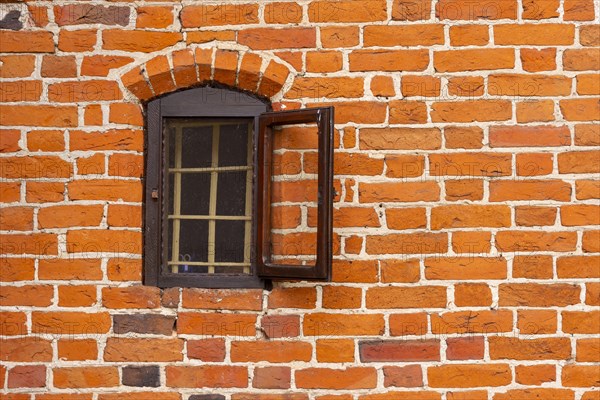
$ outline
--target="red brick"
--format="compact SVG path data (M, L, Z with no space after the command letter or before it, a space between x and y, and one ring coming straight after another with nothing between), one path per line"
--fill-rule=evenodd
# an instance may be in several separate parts
M58 287L58 305L62 307L89 307L95 304L97 301L96 287L92 285L66 285Z
M423 386L423 379L422 370L419 365L409 365L404 367L390 366L383 366L384 382L384 386L387 387L393 386L394 387L419 387Z
M515 208L515 220L518 226L550 226L554 224L556 220L557 208L551 207L538 207L520 206Z
M218 338L210 338L212 339L192 340L187 340L187 354L189 358L201 360L207 362L220 362L224 361L226 352L224 339Z
M14 362L48 362L52 361L52 354L53 352L51 342L43 338L30 336L28 337L22 337L13 339L3 338L0 343L0 356L3 361Z
M256 315L248 314L228 314L214 313L180 312L178 316L177 328L177 332L181 334L211 335L222 336L226 335L243 336L250 336L254 337L256 333L255 325L256 321Z
M517 154L516 161L517 176L534 176L547 175L551 174L554 168L553 159L553 155L546 153L520 153L522 154Z
M52 56L48 55L43 58L41 70L41 77L60 78L73 78L77 76L77 66L75 56Z
M399 362L422 361L440 361L440 345L439 340L387 340L385 341L367 341L359 342L360 358L362 362Z
M363 34L364 47L375 46L384 47L407 46L429 46L444 43L444 39L443 26L434 24L420 24L418 25L370 25L365 26Z
M267 361L273 363L287 363L295 361L310 361L312 354L312 346L309 342L289 341L235 341L231 343L231 358L232 362L252 362Z
M46 366L40 365L18 365L11 368L8 372L7 387L10 388L42 388L46 386Z
M253 384L251 385L255 388L272 389L285 389L290 388L291 376L291 367L257 367L254 371Z
M447 346L446 353L447 360L467 360L471 359L482 360L484 356L484 352L485 342L484 337L481 336L449 338L446 339Z
M159 290L158 288L136 285L138 286L122 287L107 287L102 289L102 303L104 307L111 308L125 309L134 308L156 308L160 306Z

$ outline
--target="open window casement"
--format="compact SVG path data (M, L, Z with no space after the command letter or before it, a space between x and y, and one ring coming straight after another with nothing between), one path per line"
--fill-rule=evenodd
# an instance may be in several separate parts
M268 279L283 279L329 280L331 267L332 199L333 107L275 112L268 112L268 104L250 95L219 88L203 87L175 93L150 102L147 109L144 248L144 284L162 287L264 287Z

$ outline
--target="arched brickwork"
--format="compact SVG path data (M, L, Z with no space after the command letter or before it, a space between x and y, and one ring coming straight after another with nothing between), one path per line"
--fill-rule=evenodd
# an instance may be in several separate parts
M278 94L293 71L284 64L272 59L267 59L259 54L247 51L210 48L194 48L174 51L166 55L159 55L142 64L129 69L121 77L122 84L138 99L143 102L167 93L199 85L203 83L212 81L255 93L270 98Z

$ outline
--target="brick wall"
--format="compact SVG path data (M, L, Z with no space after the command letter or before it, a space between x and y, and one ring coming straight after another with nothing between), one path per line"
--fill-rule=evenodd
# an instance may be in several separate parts
M267 2L47 2L42 0L0 5L0 103L1 282L0 399L15 400L280 399L309 400L598 400L600 339L600 199L599 3L591 0L386 0ZM339 194L335 202L335 257L332 283L276 283L274 290L162 290L141 285L141 231L144 100L210 80L270 97L276 109L332 104L336 107L335 181Z

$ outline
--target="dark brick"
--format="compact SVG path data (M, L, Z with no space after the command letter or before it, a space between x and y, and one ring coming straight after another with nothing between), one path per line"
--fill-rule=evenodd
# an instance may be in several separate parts
M59 26L72 25L98 24L107 25L116 25L125 26L129 24L130 11L130 7L106 6L83 4L72 4L64 6L55 6L54 10L56 17L56 22Z
M440 361L440 345L439 340L391 340L387 341L369 341L359 342L360 356L362 362L383 362L406 361Z
M17 10L10 10L0 22L0 29L21 30L23 26L20 20L21 13Z
M171 335L174 329L175 321L175 316L169 316L153 314L134 314L130 315L113 315L113 330L116 334L135 333L139 333L165 335Z
M145 387L156 387L160 386L160 374L158 366L127 366L122 368L122 384L126 386Z
M224 400L225 396L224 395L216 394L207 394L203 395L194 395L190 396L188 400Z

